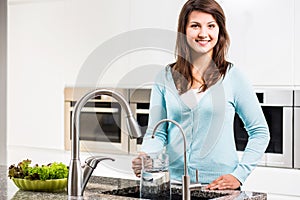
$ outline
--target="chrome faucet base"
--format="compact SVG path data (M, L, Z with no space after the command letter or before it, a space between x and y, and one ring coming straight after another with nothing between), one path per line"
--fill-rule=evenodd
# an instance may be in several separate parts
M190 177L187 175L183 175L182 178L182 199L185 200L189 200L191 199L190 192Z
M68 184L68 192L69 196L82 196L83 193L81 185L82 181L82 171L81 164L79 159L72 159L70 162L69 167Z

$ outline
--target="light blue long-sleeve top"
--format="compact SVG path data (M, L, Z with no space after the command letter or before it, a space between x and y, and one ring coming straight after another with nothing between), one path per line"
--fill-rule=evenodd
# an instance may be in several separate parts
M167 123L161 124L157 130L155 139L151 138L154 126L160 119L171 119L177 121L182 127L186 136L187 146L187 156L188 172L193 183L196 179L196 169L198 169L198 180L202 183L206 184L211 182L220 176L226 174L232 174L243 184L246 179L262 157L267 147L270 138L269 130L264 116L254 91L250 83L240 71L236 67L232 67L227 71L226 76L222 78L214 85L204 92L202 97L195 107L191 108L184 103L180 97L176 88L171 72L171 67L167 66L157 76L151 92L149 123L142 145L141 151L148 153L160 151L165 147L169 156L171 179L180 180L183 174L183 139L178 127L171 123ZM234 137L234 129L233 125L235 113L237 113L243 121L249 136L248 142L241 160L239 160L236 149Z

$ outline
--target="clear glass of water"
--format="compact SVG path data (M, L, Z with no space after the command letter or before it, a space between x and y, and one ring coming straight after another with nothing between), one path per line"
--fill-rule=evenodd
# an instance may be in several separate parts
M169 169L169 158L167 154L163 151L163 152L154 153L150 153L146 155L141 157L142 161L142 167L140 185L140 198L151 199L165 199L163 200L171 199L171 189Z

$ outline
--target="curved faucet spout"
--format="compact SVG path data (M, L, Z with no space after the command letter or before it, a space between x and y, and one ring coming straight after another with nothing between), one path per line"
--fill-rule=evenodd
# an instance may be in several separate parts
M80 145L79 141L80 129L80 113L82 109L89 100L96 97L103 95L107 95L113 97L121 106L126 113L127 125L130 138L137 138L142 136L141 132L138 124L134 118L129 105L122 95L115 91L107 89L98 89L91 91L78 100L74 107L72 115L72 131L71 154L71 159L69 167L68 186L68 196L83 196L84 186L87 182L88 178L84 177L87 173L82 174L81 164L79 158Z
M79 157L79 143L80 117L80 113L85 104L91 99L102 95L105 95L113 97L121 106L125 111L126 114L127 124L128 129L130 138L138 138L142 136L139 126L134 118L131 110L129 105L123 96L117 92L112 90L106 89L97 89L88 93L78 100L74 107L74 110L72 114L72 120L73 124L72 129L72 147L71 145L72 153L72 159L78 159Z
M185 200L190 200L190 193L189 189L190 185L190 178L188 174L187 166L186 153L187 148L186 147L186 137L182 128L180 124L177 122L173 120L169 119L163 119L158 122L157 123L154 127L152 135L152 138L156 137L155 136L156 131L160 124L164 123L165 122L170 122L176 125L179 129L181 133L183 138L184 152L184 174L182 177L182 199Z

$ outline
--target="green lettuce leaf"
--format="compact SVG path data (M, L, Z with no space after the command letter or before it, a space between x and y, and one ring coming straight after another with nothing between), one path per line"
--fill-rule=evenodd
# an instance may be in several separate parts
M45 165L40 166L36 165L32 167L30 166L31 162L31 160L26 159L28 160L24 160L17 165L18 166L12 165L9 168L8 178L20 178L32 180L41 180L58 179L67 178L68 176L68 168L65 164L56 162Z

